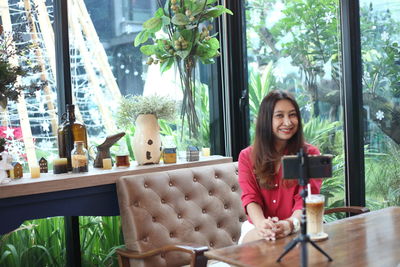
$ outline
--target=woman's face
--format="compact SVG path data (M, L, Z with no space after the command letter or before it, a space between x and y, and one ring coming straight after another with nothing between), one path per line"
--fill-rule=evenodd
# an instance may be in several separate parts
M283 99L285 100L280 100L276 102L273 113L272 122L272 130L275 137L276 141L285 143L294 136L298 129L298 116L294 106L289 100Z

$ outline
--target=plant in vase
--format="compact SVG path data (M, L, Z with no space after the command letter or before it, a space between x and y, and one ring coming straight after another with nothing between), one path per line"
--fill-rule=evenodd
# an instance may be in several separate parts
M117 123L122 127L127 128L135 122L135 132L133 140L133 150L136 162L140 165L159 163L162 151L161 143L160 130L158 119L169 120L173 120L176 113L176 102L168 97L153 95L151 96L129 96L122 98L117 115Z
M219 56L220 43L216 37L217 33L210 34L213 28L211 24L214 18L218 17L225 13L233 14L230 10L221 5L214 5L218 0L167 0L164 6L158 1L159 8L155 13L153 17L143 23L143 29L135 38L134 45L137 46L147 42L150 37L154 44L142 45L139 50L149 57L147 64L160 64L160 68L162 73L170 69L175 64L179 73L180 81L183 92L183 97L181 110L182 126L184 125L186 117L189 130L189 135L197 137L200 124L195 108L195 68L198 61L204 64L209 64L214 63L214 58Z

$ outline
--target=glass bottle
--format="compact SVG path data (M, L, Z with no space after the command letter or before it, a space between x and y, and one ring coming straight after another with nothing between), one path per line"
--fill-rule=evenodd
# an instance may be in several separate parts
M84 142L82 141L75 141L74 144L74 148L71 152L71 158L72 172L75 173L88 172L88 153L84 146Z
M62 121L58 129L58 142L59 158L67 158L67 165L68 171L72 171L71 160L71 152L73 148L75 141L82 141L86 149L88 149L87 138L87 133L86 126L82 123L76 120L75 114L74 105L66 105L66 113L62 117Z

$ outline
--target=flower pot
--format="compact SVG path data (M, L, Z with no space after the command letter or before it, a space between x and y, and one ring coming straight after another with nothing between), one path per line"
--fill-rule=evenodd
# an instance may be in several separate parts
M162 152L160 133L160 128L156 116L151 114L142 114L137 117L136 121L136 125L135 134L133 138L133 148L135 159L139 165L154 164L159 163Z

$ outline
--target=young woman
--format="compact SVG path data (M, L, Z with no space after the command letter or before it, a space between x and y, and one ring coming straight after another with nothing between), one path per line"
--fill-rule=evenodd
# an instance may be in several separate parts
M241 151L238 162L239 166L239 181L242 191L242 204L249 219L242 226L242 232L239 242L248 242L263 238L269 240L284 237L299 230L302 205L301 189L296 180L286 180L282 179L281 159L283 155L295 155L302 147L308 155L316 155L321 154L317 148L304 142L302 126L299 108L293 96L287 92L281 91L271 91L263 100L260 106L256 124L255 140L253 145ZM311 189L313 194L319 193L322 180L318 179L310 179Z

